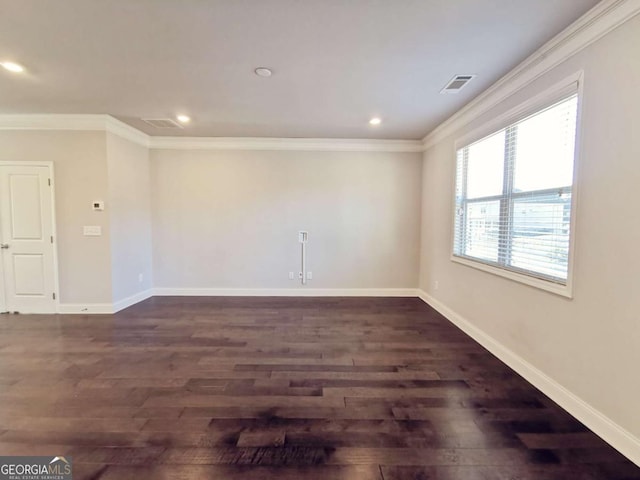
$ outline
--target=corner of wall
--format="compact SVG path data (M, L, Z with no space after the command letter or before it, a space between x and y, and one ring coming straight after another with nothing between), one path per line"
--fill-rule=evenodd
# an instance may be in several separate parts
M110 256L113 311L118 311L151 296L152 285L150 189L149 147L107 130L106 134L108 194L106 208L110 222Z

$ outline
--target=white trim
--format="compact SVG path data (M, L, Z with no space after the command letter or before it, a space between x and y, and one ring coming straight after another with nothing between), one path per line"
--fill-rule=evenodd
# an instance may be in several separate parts
M68 303L66 304L60 304L58 307L58 313L63 314L113 314L113 305L109 303L101 303L79 304L72 304Z
M145 147L149 147L149 137L144 133L109 115L79 114L10 114L8 115L0 115L0 130L40 130L85 131L100 131L109 132Z
M0 115L0 130L60 130L83 131L104 131L106 128L106 115L78 114L8 114L6 115Z
M333 151L366 152L397 152L418 153L423 151L422 141L418 140L339 139L321 138L269 138L247 137L153 137L109 115L59 114L19 114L17 115L0 115L0 130L58 130L81 131L102 131L109 132L137 144L148 148L163 149L200 150L251 150L274 151Z
M147 289L147 290L137 293L128 297L112 303L94 303L82 304L78 303L68 304L60 304L58 308L58 313L63 314L113 314L149 298L153 296L153 289Z
M153 289L149 289L137 293L126 298L120 300L113 303L112 309L112 313L118 312L135 304L145 300L153 296Z
M55 304L56 312L58 311L60 303L59 265L58 256L59 237L57 234L56 201L56 188L55 169L53 161L48 161L46 162L42 162L49 166L49 172L51 184L50 189L52 201L52 225L53 247L53 262L54 274Z
M300 288L296 289L266 289L256 288L252 289L236 288L172 288L161 287L153 289L153 295L158 296L271 296L284 297L288 296L297 297L307 297L311 296L326 297L418 297L418 290L413 288L359 288L331 289L327 288L313 289Z
M348 151L371 152L423 152L422 142L418 140L387 140L365 139L338 139L316 138L268 138L248 137L244 138L236 137L150 137L150 148L157 149L204 150L250 150L273 151Z
M423 138L424 149L427 150L479 116L492 108L517 91L521 89L569 58L576 54L625 22L640 13L640 2L636 0L603 0L575 22L553 38L489 88L437 127Z
M125 139L144 147L149 147L150 141L150 137L146 134L135 128L111 116L105 115L105 129L106 131Z
M227 296L249 296L258 297L262 296L285 297L418 297L419 290L414 288L363 288L341 289L280 289L202 288L152 288L113 303L63 304L58 305L58 314L113 314L154 296L210 296L214 297Z
M460 149L495 133L508 126L518 122L563 99L577 93L580 101L582 99L583 93L584 71L579 70L514 107L484 123L480 126L463 135L455 140L454 145L456 151Z
M508 348L453 310L424 291L419 290L418 295L421 299L458 327L537 388L597 434L604 440L640 467L640 439L609 418L530 363Z
M456 263L492 274L523 284L559 295L570 299L573 298L570 279L567 280L567 285L558 284L551 281L544 280L536 277L520 273L484 263L480 261L476 261L455 255L451 255L450 260Z

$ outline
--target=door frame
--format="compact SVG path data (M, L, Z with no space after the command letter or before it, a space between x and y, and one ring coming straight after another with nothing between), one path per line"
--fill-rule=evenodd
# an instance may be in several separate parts
M54 289L55 289L54 310L50 314L55 314L59 313L60 301L59 274L58 261L58 242L55 199L55 192L54 163L50 161L0 161L0 167L11 166L22 166L47 167L49 171L49 177L51 181L50 189L51 201L52 234L54 238L53 251ZM3 262L0 262L0 312L6 311L6 296L4 270ZM1 237L1 224L0 222L0 239Z

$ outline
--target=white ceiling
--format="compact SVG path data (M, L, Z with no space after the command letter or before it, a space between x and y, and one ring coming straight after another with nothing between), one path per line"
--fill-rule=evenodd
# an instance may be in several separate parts
M597 3L597 0L79 0L0 0L0 59L21 62L28 72L17 76L0 69L0 114L33 113L78 113L109 114L151 135L361 138L419 139ZM194 119L187 128L177 131L156 130L139 121L139 117L172 117L184 112ZM442 95L438 93L454 74L478 74L477 78L457 95ZM275 71L271 79L253 75L253 68L266 65ZM367 121L374 115L382 117L383 124L373 128Z

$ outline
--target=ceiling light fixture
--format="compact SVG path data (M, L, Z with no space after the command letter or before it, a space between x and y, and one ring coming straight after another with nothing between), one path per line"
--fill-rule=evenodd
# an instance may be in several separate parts
M1 62L0 65L5 69L13 73L21 73L25 70L23 66L13 62L7 61L5 62Z
M185 124L190 122L190 117L186 115L184 115L180 114L182 115L177 115L177 117L176 117L179 122Z
M372 125L380 125L382 121L381 118L377 117L374 117L370 119L369 124Z
M264 67L259 67L254 70L255 74L261 77L268 77L272 76L273 73L271 69Z

